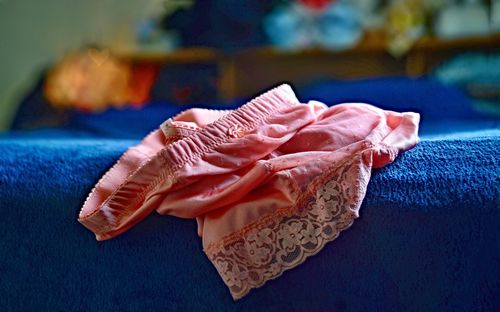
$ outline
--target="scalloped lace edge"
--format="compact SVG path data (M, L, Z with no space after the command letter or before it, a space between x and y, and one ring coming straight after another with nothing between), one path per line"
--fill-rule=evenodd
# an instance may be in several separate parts
M362 153L348 161L337 165L314 181L307 191L302 194L297 203L292 209L278 211L250 225L229 239L223 239L220 243L209 246L205 251L211 261L228 287L235 300L242 298L251 290L262 286L269 280L279 277L287 270L294 268L304 262L307 258L316 254L329 242L335 240L342 231L348 228L359 215L358 211L365 194L371 171L371 166L364 163Z

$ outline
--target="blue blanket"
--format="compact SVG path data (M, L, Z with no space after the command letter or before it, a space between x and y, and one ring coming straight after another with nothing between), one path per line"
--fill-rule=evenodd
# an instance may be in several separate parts
M237 302L233 302L215 269L204 255L194 221L154 214L123 235L106 242L96 242L92 234L76 221L79 210L87 194L99 178L129 146L135 144L142 134L120 139L120 131L112 138L99 136L94 128L65 129L12 133L0 139L0 304L8 311L60 310L67 311L220 310L307 310L362 311L370 310L423 311L499 311L500 281L498 232L500 183L500 132L498 121L476 119L467 121L426 119L424 114L422 141L417 147L402 155L391 165L374 172L358 220L320 253Z

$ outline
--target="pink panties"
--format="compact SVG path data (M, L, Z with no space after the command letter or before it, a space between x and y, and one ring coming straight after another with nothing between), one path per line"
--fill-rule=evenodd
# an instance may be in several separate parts
M415 146L418 141L419 114L388 112L366 104L340 104L330 108L319 102L300 103L288 85L282 85L262 95L234 111L219 111L192 109L168 120L136 146L129 149L98 183L87 199L79 215L79 222L95 233L98 240L110 239L124 232L155 210L161 214L196 219L205 252L236 299L303 262L307 257L320 251L326 242L333 240L357 218L359 208L364 197L372 168L379 168L392 162L398 154Z

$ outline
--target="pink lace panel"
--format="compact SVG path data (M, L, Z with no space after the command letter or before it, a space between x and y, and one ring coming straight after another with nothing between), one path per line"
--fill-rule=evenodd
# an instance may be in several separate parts
M361 153L355 157L343 163L330 168L323 176L317 178L299 198L296 205L290 208L277 211L233 234L219 243L209 246L205 251L229 289L234 299L238 299L246 295L250 290L261 286L267 281L280 276L284 271L292 268L304 262L306 258L319 252L327 242L334 240L340 233L351 225L354 219L358 217L358 211L366 191L366 187L370 177L371 163L365 164ZM365 155L372 152L368 150Z
M414 113L400 113L382 110L370 105L359 103L341 104L329 107L319 102L300 103L289 86L283 85L267 92L234 111L215 111L192 109L182 113L164 123L137 146L130 149L110 171L102 178L85 203L78 220L93 232L99 240L110 239L125 232L152 212L186 218L196 218L205 251L236 300L251 290L280 275L286 270L298 265L321 250L326 243L333 240L357 218L372 168L380 168L394 161L398 154L417 145L419 115Z

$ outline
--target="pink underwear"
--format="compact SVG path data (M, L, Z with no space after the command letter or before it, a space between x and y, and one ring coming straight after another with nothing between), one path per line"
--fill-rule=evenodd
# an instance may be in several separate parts
M330 108L319 102L300 103L288 85L282 85L262 95L234 111L218 111L199 109L188 110L168 120L136 146L129 149L98 183L87 199L79 215L79 222L95 233L98 240L110 239L124 232L156 209L157 213L185 218L196 218L205 253L216 268L235 299L241 298L251 290L280 275L284 271L300 264L309 256L318 253L328 241L332 241L358 217L358 211L364 197L372 168L378 168L391 163L400 152L410 149L417 144L419 115L415 113L399 113L382 110L366 104L341 104Z

